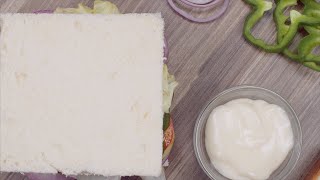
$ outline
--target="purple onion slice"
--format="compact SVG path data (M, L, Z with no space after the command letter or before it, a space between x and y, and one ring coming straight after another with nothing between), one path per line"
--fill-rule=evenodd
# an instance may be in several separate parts
M213 7L218 5L216 4L218 4L224 0L211 0L204 2L194 2L194 0L181 0L179 1L186 5L190 7L204 8L208 8Z
M185 18L191 21L201 23L205 23L213 21L220 17L220 16L224 14L224 13L227 9L230 0L211 0L210 2L206 3L196 3L189 0L167 0L170 6L179 14ZM212 8L218 6L220 2L224 1L223 4L218 11L216 11L211 15L207 17L203 18L197 18L178 7L174 1L178 1L185 5L186 5L190 8L203 8L201 9L208 8Z

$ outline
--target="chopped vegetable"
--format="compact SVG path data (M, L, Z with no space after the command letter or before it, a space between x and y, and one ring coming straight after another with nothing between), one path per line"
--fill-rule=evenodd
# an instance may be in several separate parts
M318 46L320 45L320 26L311 26L305 25L304 28L309 34L306 38L302 40L299 46L299 53L308 61L316 62L320 62L320 55L316 55L312 54L313 49ZM320 4L313 0L304 0L302 1L305 5L303 12L303 14L319 19L320 19Z
M169 113L165 113L163 119L163 129L165 132L166 128L167 130L170 124L170 118L171 118Z
M305 62L309 62L320 61L320 56L316 56L312 54L312 50L317 46L319 45L320 34L318 33L316 28L309 25L313 25L308 23L304 23L304 27L308 28L306 30L309 34L300 40L297 50L297 53L294 52L289 50L288 48L284 49L283 54L288 57L294 60L303 63L305 66ZM285 24L288 18L288 17L283 14L283 12L287 7L296 5L297 4L297 0L291 0L289 1L278 1L277 6L274 13L275 21L277 26L278 32L277 36L278 42L279 42L288 31L288 25ZM316 17L310 16L309 15L305 13L309 10L305 8L303 12L306 16L307 17L312 18L310 17L314 18ZM310 67L310 68L314 69L314 66ZM318 22L317 24L314 25L318 25ZM308 63L307 66L309 67Z
M99 14L118 14L120 13L116 5L108 1L96 0L94 1L94 5L93 12Z
M244 0L249 4L253 6L253 12L248 15L246 22L244 26L244 35L247 40L251 43L264 50L268 52L277 53L282 53L286 56L297 62L299 62L308 67L314 70L319 71L320 69L320 65L316 64L320 62L320 55L316 55L312 54L314 48L320 45L320 4L313 0L300 0L305 4L304 9L302 13L295 10L290 10L290 16L286 16L284 13L287 7L293 6L297 5L297 0L275 0L276 4L276 7L273 14L277 29L277 43L273 45L268 44L264 41L260 39L256 39L251 33L251 30L258 21L263 17L264 13L272 8L272 2L267 1L263 0ZM308 33L308 35L302 38L298 45L297 50L293 51L289 50L288 46L289 47L293 39L296 35L300 27L303 27Z
M265 12L271 9L272 9L272 3L267 1L261 0L244 0L253 7L253 11L247 16L244 27L244 36L248 41L257 46L267 51L268 52L281 52L281 51L285 46L285 44L279 45L281 44L274 45L270 45L266 44L266 42L260 39L255 38L252 34L251 31L255 25L263 16Z
M78 8L58 8L53 12L58 13L80 13L99 14L118 14L120 13L116 5L108 1L96 0L95 0L93 9L82 4L83 3L78 4Z
M164 64L163 69L163 110L165 113L169 113L171 105L173 95L174 91L174 90L178 84L175 80L174 76L169 74L168 70L167 65Z
M162 156L163 164L164 164L166 160L167 160L174 143L175 137L175 136L172 119L170 115L166 113L164 116L164 120L163 135L163 158Z

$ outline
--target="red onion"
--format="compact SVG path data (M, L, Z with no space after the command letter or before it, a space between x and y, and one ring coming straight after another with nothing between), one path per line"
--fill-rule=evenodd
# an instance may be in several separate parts
M180 0L183 4L188 5L192 7L204 8L208 8L216 6L217 4L223 1L224 0L211 0L206 3L200 3L194 2L187 0Z
M178 7L174 1L175 0L167 0L170 6L179 14L185 18L191 21L200 23L204 23L213 21L220 17L227 9L230 0L212 0L206 3L199 3L193 2L189 0L176 0L187 6L189 8L199 8L204 9L216 7L220 2L224 1L223 4L218 11L215 12L211 15L205 18L197 18Z

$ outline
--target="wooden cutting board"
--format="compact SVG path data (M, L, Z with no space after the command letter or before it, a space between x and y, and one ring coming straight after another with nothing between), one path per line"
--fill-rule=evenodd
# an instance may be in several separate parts
M287 179L292 180L302 179L308 168L317 157L320 149L320 74L291 61L277 54L268 54L258 50L247 43L242 36L242 31L244 20L250 9L243 1L233 0L224 16L216 21L208 24L198 24L189 22L174 13L165 0L110 0L117 5L122 13L162 12L166 25L165 33L169 44L169 69L176 77L179 84L175 94L172 111L176 133L176 141L170 158L171 164L166 170L167 180L191 180L208 179L198 164L195 157L192 140L194 124L199 113L211 98L227 88L239 85L248 84L267 88L276 92L288 100L295 110L300 119L303 135L303 144L301 157L296 167ZM80 2L91 6L94 0L0 0L0 13L11 12L29 13L41 9L54 9L58 7L74 7ZM255 34L271 42L275 39L275 28L271 18L272 14L268 14L255 29ZM0 180L18 180L27 179L21 174L0 174Z

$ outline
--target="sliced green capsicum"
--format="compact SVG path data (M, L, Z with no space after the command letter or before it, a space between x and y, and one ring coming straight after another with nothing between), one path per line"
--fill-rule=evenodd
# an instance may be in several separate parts
M304 25L304 26L309 34L301 40L298 46L298 53L295 53L287 48L283 49L283 54L290 58L294 60L302 63L306 66L315 70L319 71L320 69L316 63L305 63L308 62L320 62L320 56L315 56L317 55L312 54L312 50L319 45L320 41L319 33L318 29L313 26L319 25L320 19L309 14L304 14L302 15L296 11L291 11L290 14L291 20L300 18L300 24ZM277 6L274 12L274 17L276 24L278 32L277 37L278 42L281 42L283 38L286 34L286 32L289 32L289 26L285 24L289 17L285 16L283 12L287 7L296 5L298 0L281 0L277 2ZM318 14L314 11L311 11L307 9L308 13ZM306 12L306 8L305 6L304 13Z
M300 0L305 6L306 8L319 9L320 9L320 3L319 3L315 0Z
M264 41L256 38L252 35L251 30L259 20L263 17L264 13L272 8L272 2L261 0L244 0L253 7L253 11L249 14L245 22L244 29L244 36L248 41L257 46L263 49L268 52L276 53L281 52L287 47L289 43L291 43L297 32L299 25L320 25L320 19L318 18L311 17L301 14L294 10L290 11L291 26L287 26L283 21L285 18L281 16L283 15L283 10L289 5L287 4L292 4L297 3L297 0L282 0L278 1L277 7L277 11L274 15L280 21L277 25L278 29L281 33L281 37L276 44L268 44Z
M284 15L284 11L287 7L297 5L297 0L289 0L281 1L283 0L278 0L276 1L277 5L274 11L273 15L274 17L277 30L277 41L278 43L282 41L283 37L288 33L290 25L286 25L286 21L290 18L288 16ZM300 59L299 55L294 53L288 49L286 47L283 51L283 54L292 59L296 61L300 61Z

